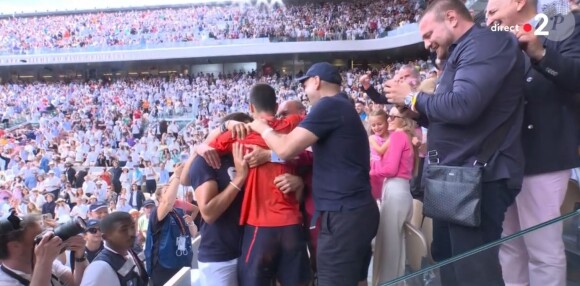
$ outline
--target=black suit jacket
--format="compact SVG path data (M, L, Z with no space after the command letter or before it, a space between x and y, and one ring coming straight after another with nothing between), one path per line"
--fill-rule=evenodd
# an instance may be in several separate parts
M140 210L145 200L145 197L141 190L137 191L137 204L135 205L133 205L133 190L129 191L129 197L128 204L132 206L134 208L138 210Z
M72 167L71 167L66 170L67 179L71 185L74 185L75 181L76 170Z
M578 154L579 138L579 129L575 115L579 111L575 109L574 98L580 91L580 15L575 15L576 20L574 33L568 38L558 42L542 39L547 52L540 62L527 61L525 113L522 136L525 158L525 174L530 175L546 173L574 168L580 166L580 158Z

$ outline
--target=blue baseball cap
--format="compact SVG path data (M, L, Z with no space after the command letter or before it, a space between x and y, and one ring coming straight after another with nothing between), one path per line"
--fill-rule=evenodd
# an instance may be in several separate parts
M90 205L89 209L91 213L92 212L96 211L103 208L107 209L106 208L108 207L106 203L104 202L97 202L97 203Z
M143 207L153 206L157 205L154 203L156 202L150 199L146 200L145 200L142 206Z
M98 226L100 226L100 220L94 219L90 219L86 221L86 229L94 228Z
M326 82L340 85L342 82L342 78L337 68L327 62L319 62L321 63L316 63L309 68L305 75L296 79L301 83L312 77L318 76L321 80Z

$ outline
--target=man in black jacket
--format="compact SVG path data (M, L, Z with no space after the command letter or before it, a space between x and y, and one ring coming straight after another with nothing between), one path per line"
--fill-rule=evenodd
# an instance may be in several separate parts
M65 164L65 173L67 177L68 182L72 185L75 185L76 188L75 181L76 170L72 167L72 163L68 162L66 163Z
M523 152L521 144L521 126L523 117L524 75L524 57L515 38L507 32L494 32L476 25L466 7L459 0L437 0L426 9L418 27L427 49L447 52L448 56L436 89L433 95L412 92L409 84L390 80L385 90L390 102L415 111L420 114L419 123L429 129L427 141L432 160L446 166L474 166L487 138L495 134L496 130L506 125L507 135L503 136L491 159L482 169L481 224L476 227L468 227L444 219L434 219L432 253L434 259L438 261L455 256L500 238L505 211L513 202L521 186L523 175ZM497 252L489 251L465 258L460 262L441 268L442 285L503 285Z
M117 159L113 161L113 166L109 171L111 174L111 180L113 187L114 192L118 194L121 192L122 186L120 181L120 177L122 173L122 169L119 167L119 163Z
M539 29L526 32L522 29L514 33L527 56L525 81L526 87L524 123L522 129L522 138L526 164L522 189L514 204L508 209L503 227L504 236L560 216L560 208L564 199L570 177L570 169L580 166L580 159L578 155L578 128L574 108L574 95L580 91L580 18L572 14L556 17L556 22L543 23L542 16L538 17L537 4L535 0L515 2L500 0L490 0L487 7L488 15L488 24L497 23L508 26L522 25L523 22ZM514 240L502 245L500 254L505 282L509 284L527 285L566 285L566 260L562 235L563 228L560 222L525 235L523 239ZM546 37L539 37L533 34L541 31L545 25ZM539 22L535 23L535 18L540 18Z

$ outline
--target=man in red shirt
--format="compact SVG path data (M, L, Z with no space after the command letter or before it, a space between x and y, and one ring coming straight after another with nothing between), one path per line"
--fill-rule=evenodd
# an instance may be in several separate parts
M282 161L274 153L271 161L250 169L246 183L240 218L240 224L245 226L242 242L242 254L239 263L239 273L240 285L270 285L275 278L283 285L307 285L310 280L310 274L306 249L306 241L302 229L302 217L297 194L282 192L275 184L276 177L285 174L295 174L295 168L291 163ZM256 84L250 92L250 110L254 119L265 120L272 129L281 133L288 133L300 123L302 116L298 115L291 115L279 120L275 115L277 108L275 90L267 84ZM256 133L250 133L243 139L237 139L228 130L208 145L215 149L221 155L231 152L233 143L239 142L245 145L252 145L269 149L260 135ZM225 126L235 130L235 122L225 122Z

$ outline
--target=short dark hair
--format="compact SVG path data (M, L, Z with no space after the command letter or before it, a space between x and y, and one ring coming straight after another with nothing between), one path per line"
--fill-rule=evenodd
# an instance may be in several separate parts
M21 219L18 229L11 231L7 233L0 233L0 260L4 260L9 258L8 247L8 243L14 241L21 241L25 238L23 236L28 226L38 223L39 219L39 215L26 215Z
M220 122L223 123L229 120L232 120L240 122L249 123L253 121L253 118L249 115L245 113L239 112L234 112L236 113L231 113L223 117Z
M133 220L131 216L128 212L112 212L104 217L101 221L100 224L100 228L102 233L108 233L112 231L116 228L119 223L128 222L132 222Z
M257 112L268 112L276 115L277 108L276 93L273 87L267 84L257 84L252 87L250 94L250 103L255 106Z
M436 21L440 22L445 19L445 13L450 10L456 11L458 15L466 20L473 21L473 19L469 11L465 5L461 0L435 0L429 5L423 13L422 18L429 13L434 13Z

